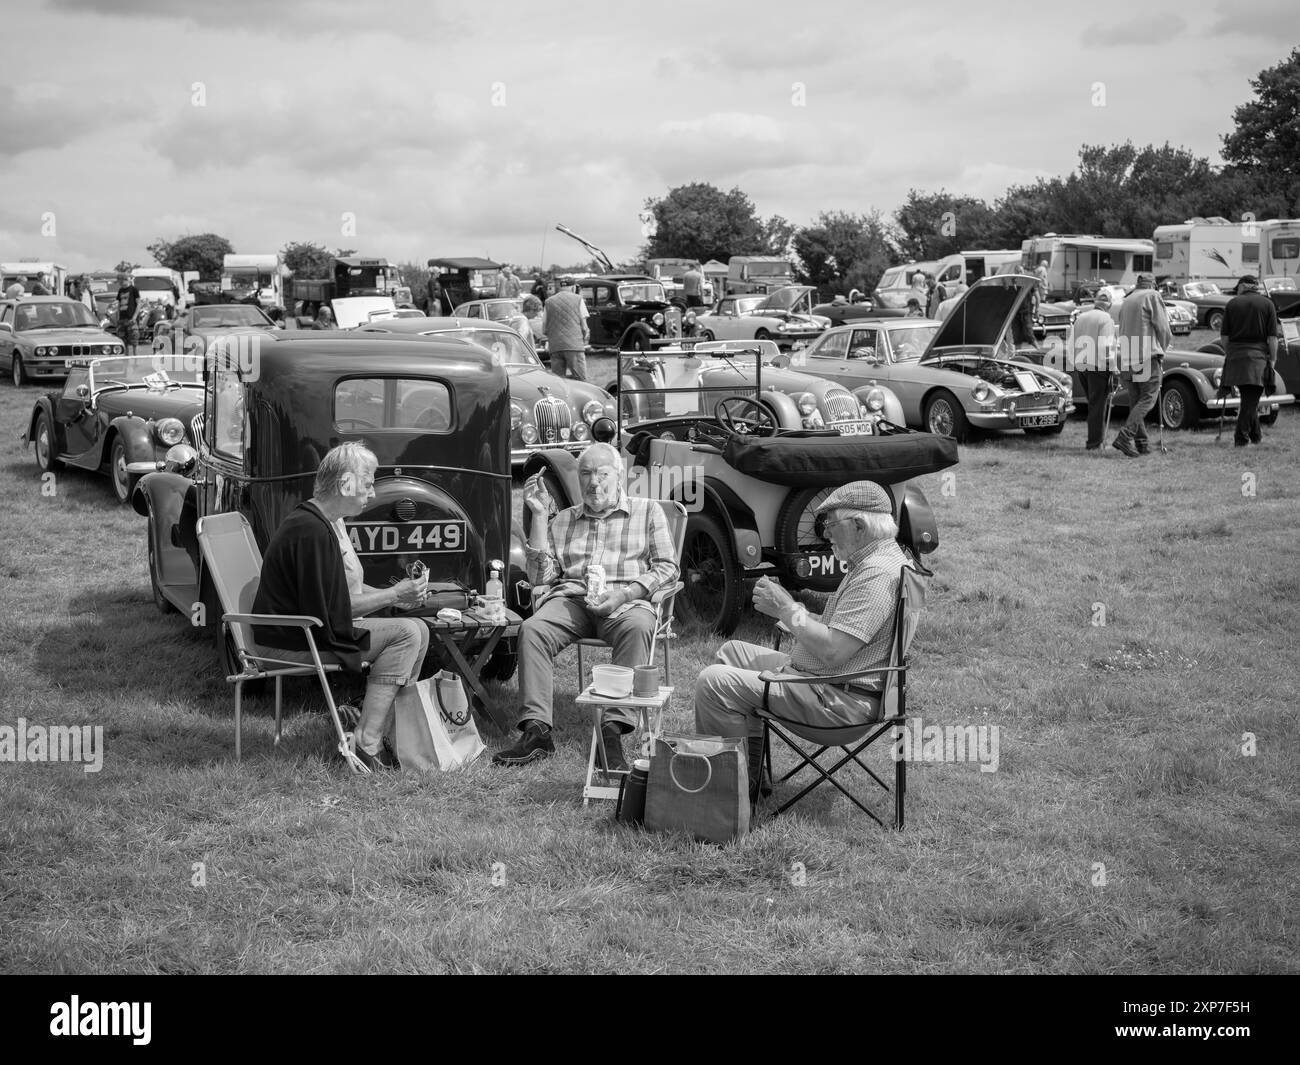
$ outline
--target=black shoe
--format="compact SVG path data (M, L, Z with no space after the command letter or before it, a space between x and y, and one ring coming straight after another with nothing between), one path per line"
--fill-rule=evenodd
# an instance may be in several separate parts
M1095 451L1099 450L1101 445L1098 443L1089 443L1085 445L1085 451Z
M1112 443L1112 447L1120 451L1127 456L1132 457L1139 457L1139 452L1134 445L1130 437L1125 433L1121 432Z
M1148 455L1150 452L1150 445L1148 440L1144 439L1135 439L1134 444L1139 455Z
M520 738L515 745L497 752L492 759L493 765L512 766L522 766L545 758L554 753L555 749L550 727L531 720L525 724Z
M386 736L382 743L381 749L377 756L380 762L385 768L398 771L401 771L401 763L396 753L390 744Z
M629 768L622 745L621 731L617 725L610 723L601 725L601 736L605 757L605 766L609 772L627 772Z
M1247 447L1247 441L1234 441L1234 447Z

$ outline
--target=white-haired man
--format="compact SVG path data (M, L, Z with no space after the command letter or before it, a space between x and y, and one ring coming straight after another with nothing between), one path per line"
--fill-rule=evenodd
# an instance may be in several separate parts
M813 615L776 582L763 578L754 588L754 608L785 623L795 639L788 654L735 639L722 645L715 664L705 668L695 685L695 720L698 733L733 738L748 737L751 799L757 799L764 725L756 712L763 706L764 684L758 677L763 670L780 671L805 676L840 674L888 665L901 568L914 563L897 542L898 531L889 494L874 482L858 481L835 490L817 507L816 516L837 558L849 568L820 616ZM779 717L816 726L839 727L867 723L874 711L866 696L880 688L879 678L865 678L847 690L829 685L771 685L769 709Z
M548 497L537 478L525 487L524 501L534 515L526 552L528 580L545 591L532 615L522 624L518 642L518 672L522 704L519 741L493 756L494 764L518 766L546 757L555 750L551 733L555 656L581 638L597 637L611 644L614 664L634 666L648 663L656 613L649 599L659 588L675 583L678 571L673 541L661 507L655 500L627 496L623 464L617 449L599 442L585 449L577 463L582 502L559 513L547 527ZM635 726L634 710L607 710L602 727L602 739L610 769L627 768L620 737ZM604 568L606 591L594 602L587 599L586 575L592 564Z
M364 618L368 614L386 607L414 608L422 603L425 586L409 578L389 587L366 586L364 573L343 521L362 513L373 496L378 459L361 442L348 442L329 450L318 467L312 498L302 503L283 520L267 547L253 613L305 615L322 619L323 627L312 634L324 660L340 663L353 672L360 672L364 661L371 664L360 719L352 737L357 758L370 769L396 767L396 762L383 746L399 688L417 679L428 649L429 631L425 623L413 618ZM308 662L312 661L301 629L255 625L254 639L277 658Z
M1097 290L1092 306L1078 315L1071 328L1071 352L1073 367L1079 374L1088 404L1086 450L1099 452L1105 436L1106 399L1117 388L1115 348L1116 327L1111 312L1112 299L1109 289L1102 287Z

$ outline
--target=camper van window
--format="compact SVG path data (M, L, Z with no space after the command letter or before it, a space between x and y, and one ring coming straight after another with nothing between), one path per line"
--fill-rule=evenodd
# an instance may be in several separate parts
M1259 243L1243 243L1242 248L1242 260L1243 264L1248 262L1255 263L1259 263L1260 249ZM1282 242L1274 242L1277 244Z
M1173 254L1173 247L1172 243L1166 242L1156 244L1155 253L1155 257L1159 259L1166 260L1172 258Z
M1135 254L1133 257L1133 268L1135 272L1151 272L1153 268L1153 256L1149 254Z
M1292 236L1278 238L1271 241L1271 254L1273 259L1288 259L1292 260L1300 258L1300 238ZM1258 248L1256 244L1256 261L1258 258Z

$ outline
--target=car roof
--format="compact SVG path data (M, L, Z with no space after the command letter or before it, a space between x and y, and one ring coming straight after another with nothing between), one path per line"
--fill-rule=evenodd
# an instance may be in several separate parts
M656 283L661 283L656 279L645 274L625 273L611 273L602 275L590 275L579 279L579 283L606 281L640 281Z
M519 337L518 331L508 325L486 319L461 317L407 317L403 318L379 319L365 324L360 331L381 335L385 333L411 334L416 335L432 331L444 332L461 329L487 330L504 332Z
M486 351L480 358L476 346L459 341L403 335L397 337L391 332L369 331L324 331L300 330L272 336L273 343L269 349L263 348L263 357L270 351L277 360L282 357L286 365L291 365L302 348L311 348L313 353L342 360L356 360L358 356L367 361L351 363L353 368L360 369L376 358L374 353L360 350L362 346L392 341L399 338L402 342L401 358L410 359L417 351L408 348L405 341L414 341L431 348L442 348L442 354L479 361L486 369L494 366L491 357ZM417 319L395 319L394 322L413 322Z
M456 269L499 269L501 264L488 259L472 257L462 258L432 258L427 261L427 266L441 266Z
M79 304L80 301L64 296L26 296L19 300L9 299L5 302L14 303L20 303L26 305L37 303L66 303Z

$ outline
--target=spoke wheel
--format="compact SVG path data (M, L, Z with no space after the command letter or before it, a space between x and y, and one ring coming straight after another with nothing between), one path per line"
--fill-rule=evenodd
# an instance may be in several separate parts
M1207 327L1211 332L1220 332L1224 316L1222 310L1215 310L1208 315L1207 320Z
M952 437L960 443L966 441L969 429L967 420L960 404L950 392L940 391L927 402L924 415L924 421L927 431L933 434Z
M1189 386L1184 381L1174 380L1167 385L1161 394L1160 401L1160 415L1166 427L1172 429L1186 429L1197 419L1199 406Z
M790 490L778 513L774 535L774 550L783 555L812 552L833 558L833 551L826 539L818 536L815 530L815 508L835 489L825 487ZM829 593L838 587L843 577L836 571L828 573L816 571L805 577L799 577L794 573L783 574L782 580L789 586Z
M743 582L733 546L717 520L705 514L690 514L688 518L683 548L681 577L685 588L677 598L677 616L684 626L694 622L723 636L732 635L739 621L743 604Z
M130 499L139 475L129 473L126 468L127 464L125 443L120 435L115 437L110 452L110 465L109 472L115 497L120 504L126 504Z

